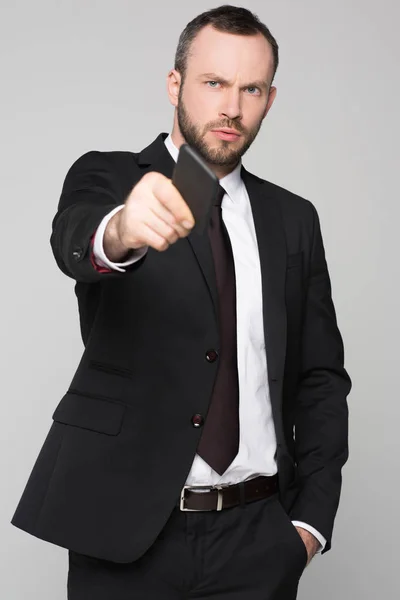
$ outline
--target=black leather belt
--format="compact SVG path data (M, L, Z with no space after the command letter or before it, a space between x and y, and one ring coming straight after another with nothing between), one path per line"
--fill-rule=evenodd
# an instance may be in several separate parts
M221 510L254 501L271 496L278 491L278 481L277 474L273 476L259 476L250 480L231 485L227 484L212 486L185 486L182 488L179 505L180 511L200 511Z

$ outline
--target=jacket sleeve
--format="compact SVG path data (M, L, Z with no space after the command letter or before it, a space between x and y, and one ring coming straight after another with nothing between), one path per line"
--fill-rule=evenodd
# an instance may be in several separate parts
M52 231L50 239L51 247L57 264L63 273L77 281L90 283L99 281L104 277L120 277L124 276L140 267L145 257L131 265L127 266L125 272L97 269L93 263L92 244L93 236L104 216L117 206L123 204L126 199L122 190L118 173L113 161L103 152L91 151L78 158L68 171L63 184L57 212L52 222Z
M327 542L323 552L330 550L333 525L339 502L341 487L341 470L348 458L348 407L346 398L351 388L351 380L344 367L344 349L341 335L337 326L336 316L331 294L331 285L326 262L318 215L314 206L310 203L313 215L313 227L310 263L302 337L301 368L295 407L295 459L299 492L290 513L291 519L309 523L325 537Z

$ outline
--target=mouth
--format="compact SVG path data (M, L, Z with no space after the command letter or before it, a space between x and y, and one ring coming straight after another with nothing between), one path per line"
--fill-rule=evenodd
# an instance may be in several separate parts
M211 130L212 133L221 139L229 141L235 141L239 139L241 135L239 132L233 129L225 128L220 128L222 129L217 129Z

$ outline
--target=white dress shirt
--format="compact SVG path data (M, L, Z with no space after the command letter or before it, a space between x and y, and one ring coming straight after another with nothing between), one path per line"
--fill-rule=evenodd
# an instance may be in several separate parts
M232 484L261 475L271 476L277 473L277 464L275 459L276 439L271 406L267 370L267 362L264 337L261 274L257 242L251 208L247 190L240 175L241 162L233 171L221 179L220 183L226 192L222 201L222 217L229 234L234 258L236 283L237 325L237 355L238 365L240 438L238 455L221 477L196 453L186 485L201 485ZM147 252L147 247L135 251L134 256L124 263L113 263L106 257L103 247L103 236L109 219L125 205L120 205L104 217L95 235L93 251L96 262L101 266L124 272L124 267L140 259ZM292 523L307 530L317 538L323 548L326 543L325 538L313 527L299 520ZM165 139L165 144L176 163L179 152L170 135Z

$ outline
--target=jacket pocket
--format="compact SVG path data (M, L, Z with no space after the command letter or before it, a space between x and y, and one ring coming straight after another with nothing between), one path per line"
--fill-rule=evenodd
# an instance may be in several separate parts
M121 429L124 416L126 410L126 406L118 402L69 390L60 401L52 416L53 420L60 423L90 430L110 435L117 435Z
M89 368L92 369L103 372L121 376L121 377L132 378L133 376L133 372L125 368L117 366L94 360L89 360Z
M293 542L293 546L297 553L298 558L303 571L307 565L308 559L308 552L306 546L292 521L290 517L287 513L280 501L278 501L278 507L280 511L283 518L284 523L286 526L287 532Z

